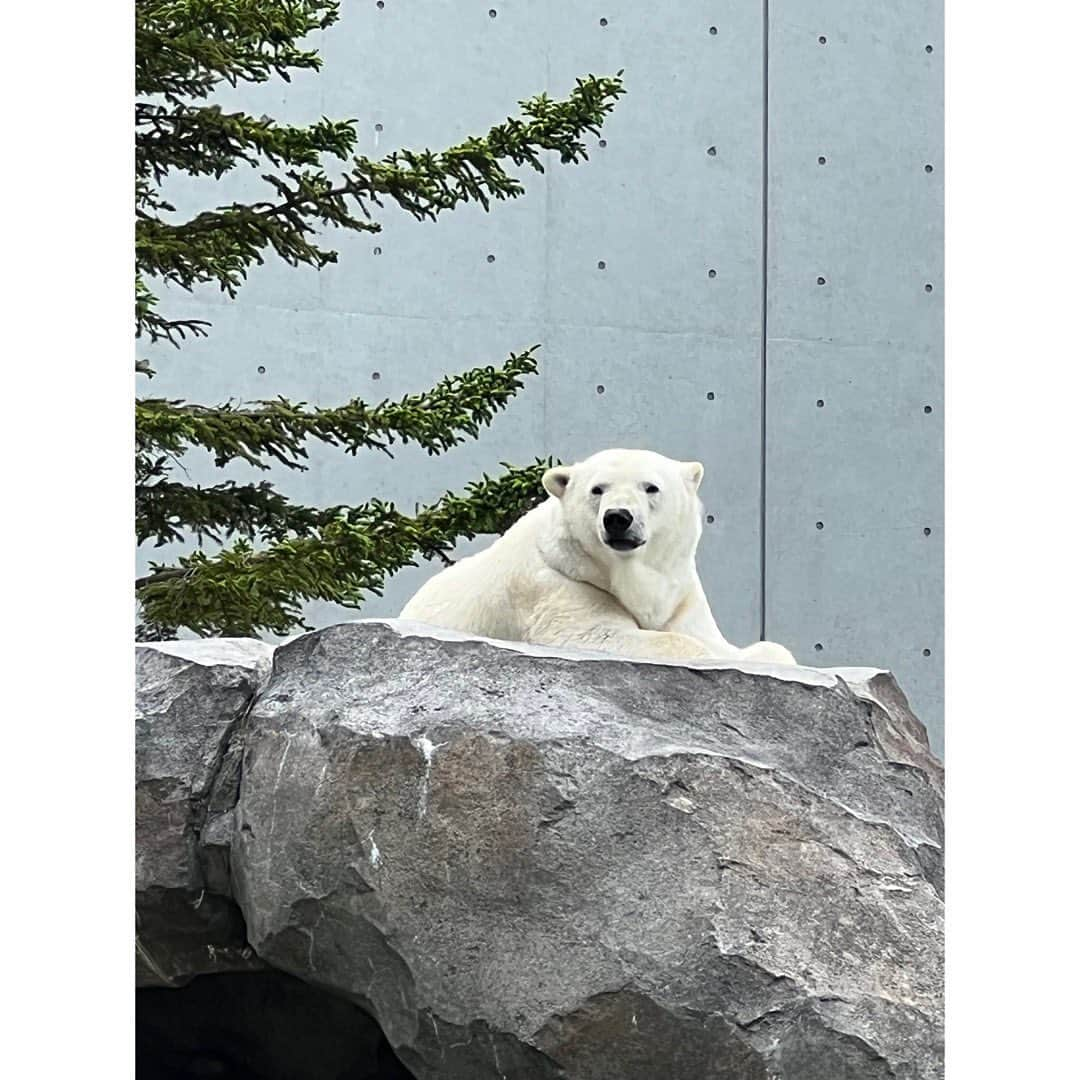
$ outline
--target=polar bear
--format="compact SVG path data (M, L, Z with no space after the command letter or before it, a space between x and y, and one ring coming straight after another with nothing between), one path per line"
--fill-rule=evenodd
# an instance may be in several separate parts
M701 463L676 461L647 450L609 449L576 464L548 469L542 482L550 497L526 514L488 548L439 572L425 583L400 612L402 617L481 636L553 646L572 646L639 658L742 660L782 664L797 663L787 648L764 640L742 649L727 642L716 624L698 576L695 557L702 530L702 508L698 493L704 470Z

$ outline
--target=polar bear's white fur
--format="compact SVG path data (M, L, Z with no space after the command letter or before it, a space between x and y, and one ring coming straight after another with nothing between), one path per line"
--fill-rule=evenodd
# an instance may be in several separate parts
M639 658L708 658L790 664L797 662L786 648L767 641L740 648L728 643L716 625L697 573L695 555L701 532L702 507L697 493L704 472L701 463L676 461L650 451L614 449L598 453L576 465L551 468L542 479L550 497L525 515L488 548L445 569L426 582L403 609L401 617L487 637L547 645L567 645Z

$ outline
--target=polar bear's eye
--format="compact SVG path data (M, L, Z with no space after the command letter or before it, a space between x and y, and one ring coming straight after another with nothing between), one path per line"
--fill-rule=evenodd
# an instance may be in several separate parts
M591 490L591 494L595 496L599 496L603 494L604 488L600 485L595 485Z
M650 483L645 486L646 493L651 495L659 493L659 489L657 485Z

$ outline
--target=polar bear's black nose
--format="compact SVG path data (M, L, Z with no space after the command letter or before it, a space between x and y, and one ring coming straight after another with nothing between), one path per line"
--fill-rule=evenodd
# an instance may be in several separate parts
M633 516L630 511L623 509L613 509L605 512L603 518L604 527L610 536L615 537L623 536L630 528L633 523Z

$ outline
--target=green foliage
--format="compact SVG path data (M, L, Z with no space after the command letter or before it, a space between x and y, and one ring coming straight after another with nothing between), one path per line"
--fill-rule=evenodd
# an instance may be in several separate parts
M623 90L620 78L582 78L562 102L541 95L520 102L521 114L441 152L400 150L379 161L356 155L356 121L324 118L305 127L224 110L210 98L222 85L290 78L292 71L318 71L322 60L302 39L337 22L340 4L326 0L136 0L136 245L135 322L137 338L179 345L208 331L207 322L162 315L154 289L162 282L186 290L213 284L233 298L252 266L274 256L293 266L324 267L338 258L321 240L325 229L379 232L373 213L390 203L423 221L472 201L488 210L494 201L518 197L525 189L511 167L543 171L542 153L553 152L564 165L586 160L585 134L596 134ZM285 633L301 625L301 603L315 598L355 606L415 557L442 558L458 538L500 531L541 498L542 462L479 482L409 516L376 499L357 507L310 508L293 504L266 482L194 486L171 479L171 470L191 445L209 451L218 467L237 460L264 471L271 463L303 470L311 439L352 453L412 442L437 455L479 434L522 388L522 377L536 372L535 347L502 364L446 378L428 392L372 405L356 398L334 408L317 408L280 398L244 404L201 405L144 396L136 404L136 535L140 543L209 539L224 546L214 555L196 549L172 565L160 564L136 584L145 637L171 636L181 626L202 634ZM249 204L231 202L180 221L160 189L173 172L217 181L240 165L265 169L266 198ZM152 377L150 362L140 358L135 370Z
M307 530L281 540L260 551L243 538L212 557L199 550L180 558L176 567L151 566L151 574L137 582L144 615L143 638L171 637L179 625L207 635L243 636L264 631L282 635L302 624L301 603L308 600L326 600L358 609L366 593L380 594L386 578L401 568L412 565L417 554L430 559L448 551L459 538L505 531L519 516L540 501L540 478L553 461L539 461L527 468L508 468L502 477L469 483L461 496L448 493L436 503L408 516L391 504L374 499L356 508L335 508Z
M291 403L284 399L257 402L250 408L235 408L228 404L212 409L180 402L144 398L136 402L137 476L149 475L149 461L158 450L179 457L190 443L211 451L219 468L238 458L262 470L269 467L262 459L267 456L290 468L301 468L300 460L307 457L305 441L313 438L355 454L359 448L387 450L394 442L415 443L435 455L463 442L465 435L475 437L522 387L521 376L537 372L534 348L513 356L499 369L488 367L445 378L430 391L370 406L357 398L335 408L308 408L305 403Z

